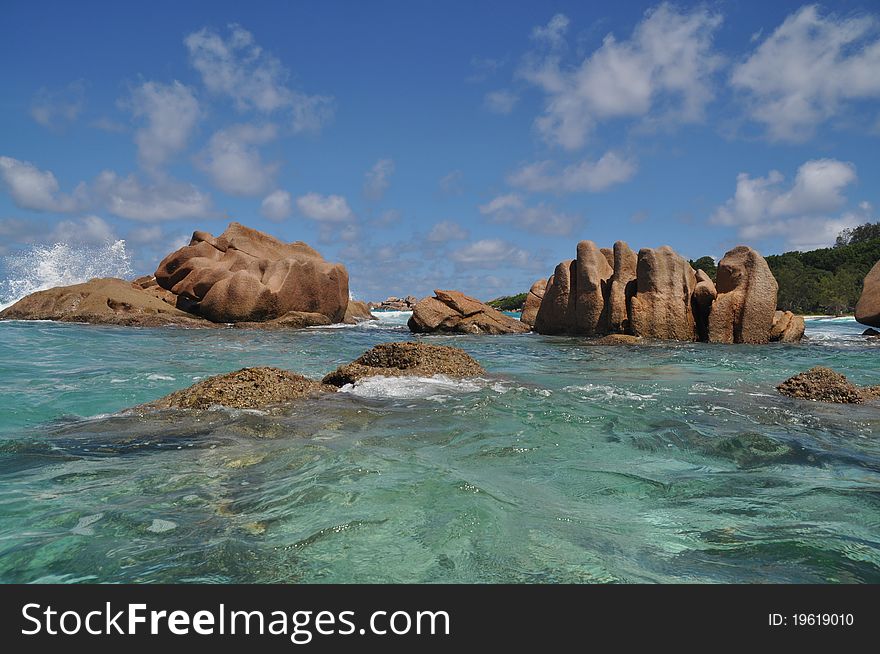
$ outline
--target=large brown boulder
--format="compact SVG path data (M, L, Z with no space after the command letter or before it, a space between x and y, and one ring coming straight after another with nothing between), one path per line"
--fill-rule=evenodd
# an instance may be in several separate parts
M770 338L770 333L776 308L778 285L764 258L749 246L738 246L725 254L719 263L716 279L717 296L709 316L709 341L717 343L767 343Z
M543 298L535 319L534 330L541 334L570 334L576 332L575 315L575 304L576 288L571 288L576 282L576 263L571 259L558 264L553 274L548 280Z
M773 342L793 343L798 342L802 339L805 331L805 322L803 317L794 315L791 311L777 311L774 314L769 340Z
M485 370L463 350L453 347L411 342L382 343L367 351L352 363L343 366L323 378L322 383L338 387L353 383L361 379L376 376L413 376L428 377L440 375L456 378L476 377L485 374Z
M864 279L864 284L862 292L855 309L855 317L857 321L863 324L875 327L880 327L880 260L872 268Z
M696 339L695 323L691 307L691 296L696 285L696 275L690 264L667 245L656 249L644 248L638 253L636 294L631 298L630 327L633 334L641 337L689 341Z
M332 322L343 321L349 299L347 270L342 265L327 262L312 248L302 242L286 243L266 234L234 222L217 238L206 232L195 232L189 245L169 255L160 263L155 275L158 285L178 296L178 306L215 322L270 321L291 311L323 314Z
M636 289L636 278L638 257L625 241L617 241L613 248L613 273L608 283L608 291L603 322L604 330L613 334L625 334L630 330L629 321L629 303Z
M162 295L145 289L138 284L115 278L98 278L84 283L54 288L34 293L20 300L0 313L0 319L43 320L151 327L169 325L192 326L210 326L211 323L176 308L156 295Z
M609 259L614 260L611 251L604 252L598 248L594 242L585 240L577 243L576 282L574 286L575 308L575 329L578 334L587 335L598 335L604 333L602 318L605 307L606 286L614 271Z
M413 314L408 322L410 330L417 333L448 332L470 334L500 334L529 332L528 326L473 298L456 291L435 290L435 296L426 298L417 303L413 309Z
M538 279L531 287L526 297L523 307L520 320L531 328L535 325L535 320L543 298L547 284L547 279Z
M288 371L270 367L243 368L235 372L210 377L197 383L190 387L173 393L139 408L162 409L176 408L185 409L206 409L217 405L242 409L252 409L285 403L301 398L314 396L324 392L333 392L335 388Z

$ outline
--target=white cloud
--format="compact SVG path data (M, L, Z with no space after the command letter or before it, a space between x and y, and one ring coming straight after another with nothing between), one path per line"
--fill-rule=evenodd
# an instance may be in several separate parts
M856 212L846 212L840 215L830 215L843 208L847 201L842 191L857 181L856 169L851 163L828 159L807 161L800 166L793 182L787 189L784 185L784 177L779 171L772 171L765 177L752 178L748 173L739 173L734 196L715 211L711 218L711 223L735 227L742 238L759 239L774 236L783 237L791 247L819 247L832 244L836 235L841 229L865 222ZM859 207L863 214L871 207L864 203Z
M376 218L372 221L375 226L385 227L396 223L400 221L402 216L400 211L396 209L390 209L384 211Z
M261 203L261 211L262 215L270 220L279 221L286 219L291 214L292 208L292 201L291 194L287 191L278 189L266 196Z
M489 112L505 115L511 113L519 99L515 93L506 89L500 89L486 93L484 100L484 106Z
M542 41L547 43L553 47L558 47L564 44L565 34L570 24L569 18L563 14L556 14L551 19L546 26L537 26L533 28L531 38L537 41Z
M498 196L486 204L479 207L480 212L493 222L503 224L510 224L526 231L551 235L570 235L581 219L577 216L560 212L542 203L536 206L527 206L523 199L517 194L507 194Z
M41 170L31 163L0 155L0 176L15 204L21 208L37 211L56 212L66 212L75 211L80 208L81 203L79 199L67 194L61 193L59 183L52 172Z
M427 240L432 243L443 243L452 240L461 240L468 237L468 231L453 221L441 221L433 226L427 236Z
M271 186L273 178L278 168L278 164L264 164L256 146L273 140L276 136L277 131L274 125L255 126L248 124L238 124L219 130L212 136L206 149L201 155L199 164L210 176L214 185L225 192L233 195L246 196L259 195Z
M228 26L228 38L206 28L188 35L184 40L190 56L190 62L202 76L203 83L210 92L230 97L239 111L255 110L265 113L285 110L290 112L293 132L318 131L333 117L333 97L305 94L288 87L289 72L277 58L265 52L255 41L252 34L235 23Z
M144 221L209 216L211 212L211 198L191 184L162 177L159 181L145 184L133 175L122 177L111 171L102 171L92 183L80 182L71 194L62 193L53 172L40 170L30 163L0 156L0 176L16 205L28 210L61 213L105 210L119 217Z
M97 216L91 215L78 220L65 220L58 222L48 236L48 242L59 242L69 244L79 244L98 245L118 240L113 227L101 218Z
M145 123L142 127L136 130L134 138L138 148L139 160L146 169L154 171L168 160L171 156L184 149L201 115L198 101L190 88L177 81L167 85L155 82L146 82L132 91L130 99L125 103L135 117L144 119Z
M482 239L455 250L450 257L457 262L472 267L481 267L492 268L502 264L517 267L528 267L531 263L530 258L527 252L508 242L500 239Z
M393 160L389 158L384 158L378 160L365 175L364 192L367 197L376 200L381 199L390 184L390 177L396 168Z
M62 130L77 120L85 105L85 83L81 79L71 83L63 89L53 91L43 88L38 91L31 104L30 115L36 122L44 127L55 130Z
M686 12L664 3L646 12L645 17L636 27L630 40L620 41L610 34L604 38L603 45L574 67L563 67L558 54L528 56L520 72L523 78L542 89L547 95L544 112L535 122L536 129L547 142L570 150L582 147L597 123L612 118L645 116L654 110L663 109L666 120L673 122L694 122L702 119L705 106L712 98L711 77L720 64L720 58L712 53L712 37L722 18L702 6ZM540 38L554 43L562 39L563 30L553 29L551 25L538 31Z
M337 195L329 195L325 196L315 193L309 193L297 198L296 203L299 210L304 216L310 219L322 222L345 222L355 218L353 213L344 197Z
M837 114L850 101L880 97L880 42L877 19L869 16L844 18L833 15L821 16L817 5L808 5L792 14L744 61L734 68L731 78L732 88L745 94L751 118L765 125L770 139L786 141L802 141L811 136L818 125Z
M637 171L637 163L613 151L608 151L596 163L586 160L570 165L558 172L554 162L548 161L535 162L519 168L508 176L507 181L513 186L536 192L597 192L631 179Z
M111 171L102 171L88 191L95 205L105 207L107 211L119 217L141 221L158 221L192 217L208 217L211 212L211 201L209 196L203 193L192 184L165 179L153 184L142 184L133 174L123 178Z

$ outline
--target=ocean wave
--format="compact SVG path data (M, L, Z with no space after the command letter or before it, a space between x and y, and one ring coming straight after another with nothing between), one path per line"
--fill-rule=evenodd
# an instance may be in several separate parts
M96 246L72 246L65 243L56 243L52 245L36 245L25 250L8 255L1 260L5 278L0 283L0 310L5 309L29 294L54 287L81 283L93 278L108 277L126 278L132 275L132 264L123 239Z
M599 400L610 400L621 399L643 401L657 401L657 393L649 393L645 394L633 392L623 388L608 385L590 384L584 385L575 385L563 387L563 391L586 394L584 399Z
M430 377L393 377L377 376L365 378L354 383L343 386L339 392L367 398L408 399L426 399L438 401L443 401L456 394L477 392L486 387L487 380L477 378L469 379L455 379L442 375L438 375Z

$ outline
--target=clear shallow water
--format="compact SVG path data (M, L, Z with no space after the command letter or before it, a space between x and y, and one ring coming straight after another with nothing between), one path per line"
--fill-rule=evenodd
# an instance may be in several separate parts
M214 374L252 365L274 365L318 377L380 342L413 338L405 328L406 313L385 313L381 322L362 326L279 332L117 328L48 323L0 322L0 582L192 582L879 582L880 567L880 407L824 405L780 397L774 384L815 364L829 365L861 384L880 383L880 348L857 335L863 330L849 319L808 321L809 344L714 347L697 343L597 348L581 339L533 336L424 338L465 348L491 373L485 380L371 380L340 393L271 414L218 410L199 415L159 414L147 418L117 413Z

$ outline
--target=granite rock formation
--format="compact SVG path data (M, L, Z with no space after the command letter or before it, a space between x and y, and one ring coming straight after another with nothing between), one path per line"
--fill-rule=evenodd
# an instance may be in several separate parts
M480 301L456 291L435 290L435 295L424 299L416 304L408 324L411 331L417 333L446 332L468 334L500 334L529 332L529 328L526 324L508 316Z

